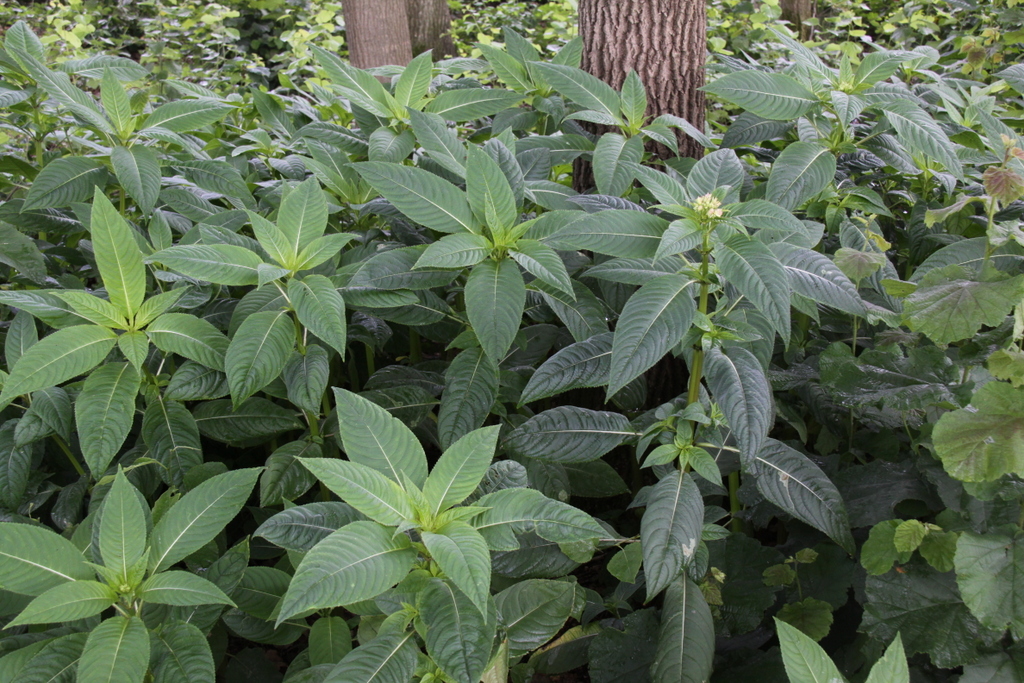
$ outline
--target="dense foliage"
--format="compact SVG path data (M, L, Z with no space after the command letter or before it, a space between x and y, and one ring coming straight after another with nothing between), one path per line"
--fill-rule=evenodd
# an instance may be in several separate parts
M670 115L648 118L644 85L632 74L618 92L581 70L578 39L548 57L514 31L473 46L480 58L416 59L405 68L357 71L331 51L310 45L306 82L218 91L189 80L154 77L136 61L98 53L56 62L24 22L7 30L0 53L0 325L5 369L0 376L0 681L162 681L346 681L525 681L581 669L594 681L1005 681L1022 680L1019 641L1024 631L1024 235L1024 144L1018 135L1024 67L965 69L959 45L876 51L834 59L766 26L761 62L721 53L709 91L720 110L706 131ZM679 130L709 150L701 160L653 157L650 143L673 145ZM583 195L570 188L572 162L592 161L596 188Z

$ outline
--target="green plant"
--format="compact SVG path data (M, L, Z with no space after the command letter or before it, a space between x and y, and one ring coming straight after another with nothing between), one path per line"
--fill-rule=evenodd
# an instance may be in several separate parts
M0 159L0 316L5 366L0 379L0 680L110 680L104 661L125 681L236 680L261 667L273 681L522 681L586 667L592 680L703 681L989 679L1014 664L1020 625L1019 571L1024 250L1020 229L1024 147L1015 131L1021 70L971 73L927 49L876 52L830 65L821 52L775 32L763 64L723 58L707 90L724 103L716 129L700 130L675 117L647 118L644 85L631 76L617 92L579 69L580 41L568 41L550 60L534 41L508 29L503 48L479 40L480 59L417 57L405 68L358 71L324 48L306 45L305 80L228 92L173 78L156 88L136 62L104 55L54 65L34 33L19 23L6 32L0 59L4 151ZM676 127L709 149L701 160L652 157L644 142L674 143ZM596 188L582 195L569 188L572 161L593 161ZM579 121L612 127L594 136ZM132 645L109 658L115 638Z

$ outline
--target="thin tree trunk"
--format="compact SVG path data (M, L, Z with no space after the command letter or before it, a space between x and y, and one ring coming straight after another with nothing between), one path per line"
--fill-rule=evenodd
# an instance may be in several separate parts
M455 45L450 34L451 22L451 13L446 0L407 0L407 10L413 56L432 49L434 59L456 55Z
M405 65L412 59L412 52L406 10L406 0L342 0L350 62L359 69L387 65Z
M682 117L702 131L704 125L705 97L700 88L705 82L706 38L706 10L703 0L579 0L579 25L584 44L582 68L618 89L630 69L635 69L646 87L649 102L648 113L651 117L667 113ZM679 152L683 156L700 157L704 150L696 141L679 133ZM577 170L574 184L578 190L593 185L588 165L576 164Z

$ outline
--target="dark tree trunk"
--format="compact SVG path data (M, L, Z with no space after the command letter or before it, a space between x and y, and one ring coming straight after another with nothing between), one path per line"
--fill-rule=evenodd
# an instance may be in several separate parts
M798 33L802 40L807 40L811 38L813 31L811 26L805 26L803 22L816 16L816 4L815 0L781 0L780 4L781 14L781 18L786 21L790 22L792 30Z
M447 0L407 0L407 15L413 55L417 55L427 50L432 50L434 59L456 55L455 46L450 34L451 22L451 15Z
M387 65L405 65L412 59L412 53L406 9L406 0L342 0L350 62L359 69Z
M706 35L706 10L703 0L579 0L579 25L584 44L582 68L618 89L631 68L636 70L647 90L650 117L667 113L685 118L699 129L703 130L705 111L704 92L698 89L705 83ZM679 155L701 157L703 148L689 137L679 134ZM578 189L593 186L590 168L578 163L574 184Z

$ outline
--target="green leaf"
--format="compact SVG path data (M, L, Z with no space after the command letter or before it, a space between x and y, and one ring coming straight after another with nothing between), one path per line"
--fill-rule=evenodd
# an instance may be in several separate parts
M429 50L417 56L408 63L395 85L395 99L401 112L408 107L415 107L420 100L427 95L432 75L433 65L430 51Z
M563 463L577 463L594 461L618 446L627 438L636 435L627 418L621 414L603 411L595 411L573 406L561 406L540 413L526 421L509 434L504 445L516 454L544 461Z
M487 225L496 240L502 241L511 227L517 222L519 216L514 195L508 180L495 160L480 147L472 146L469 150L466 171L466 193L471 208L478 221Z
M156 108L145 120L142 125L144 129L160 128L178 133L194 131L214 123L222 119L233 107L218 101L209 99L197 99L195 100L178 100L164 104Z
M380 81L365 71L351 66L332 54L321 48L313 45L313 52L333 83L346 91L345 96L352 100L354 104L372 113L386 118L392 115L390 104L394 102L394 98L386 91Z
M691 291L692 279L684 275L665 275L653 279L638 290L626 303L619 318L613 338L608 386L606 396L610 397L654 365L680 341L689 328L696 309Z
M790 337L790 308L791 294L785 269L771 250L760 242L741 235L736 235L715 248L714 255L722 275L768 319L787 345Z
M621 93L621 111L627 122L636 129L644 122L648 104L647 94L639 76L634 69L630 69L623 82Z
M626 545L609 561L607 567L610 574L624 583L635 583L637 575L642 565L643 557L641 544L634 542Z
M722 411L736 438L740 451L740 457L743 462L750 462L761 449L771 425L774 405L772 390L760 363L752 353L740 347L713 348L705 354L705 378L714 400Z
M133 231L98 188L94 196L90 226L96 261L111 302L131 319L141 306L146 293L146 274L142 254L134 238Z
M932 437L936 452L948 473L961 481L995 481L1007 473L1024 474L1024 387L1015 388L1009 383L994 381L986 384L974 394L968 407L943 414L935 426Z
M793 78L784 74L770 73L750 69L723 75L701 89L709 93L741 107L763 118L781 121L792 121L804 115L817 101L815 95Z
M2 522L0 526L0 573L3 577L3 586L5 590L26 595L38 596L49 589L69 581L93 579L93 572L86 564L80 551L69 541L46 528L21 524Z
M874 664L865 683L910 683L910 675L908 665L901 638L898 633L895 638L886 650L882 658ZM966 683L966 678L960 679Z
M310 629L309 638L309 650L310 662L312 666L324 664L335 664L351 651L352 647L351 631L345 619L338 616L325 616L316 620Z
M576 220L569 223L553 235L543 240L548 246L563 250L587 250L614 257L637 258L654 258L663 233L668 225L668 220L645 212L622 209L610 209L591 214L583 214Z
M99 550L104 566L114 571L120 577L127 579L129 572L142 556L146 548L147 533L146 512L143 508L143 498L127 478L123 471L119 470L109 491L103 501L103 513L100 519L99 538Z
M425 111L441 116L444 120L456 122L471 121L494 115L516 105L524 99L522 94L497 88L461 88L441 92L426 106ZM417 132L417 139L422 143L422 136Z
M842 683L845 679L825 652L816 642L796 628L777 618L775 622L787 674L791 683Z
M81 393L75 403L75 414L80 444L84 460L95 478L99 478L106 470L110 462L120 449L134 422L135 398L138 391L140 379L138 372L128 363L111 363L102 366L90 374Z
M410 430L384 409L367 399L342 389L334 389L339 425L339 432L343 447L349 459L381 472L392 480L401 483L404 476L417 486L421 486L427 477L427 462L422 446Z
M117 336L107 328L91 325L78 325L58 330L32 346L20 357L3 384L3 390L0 394L0 409L7 406L18 396L60 384L72 378L87 372L103 361L116 342Z
M417 600L417 608L426 628L425 640L427 653L433 661L446 675L458 683L479 683L489 661L496 628L493 608L475 606L458 588L438 579L431 579L419 593Z
M569 276L564 263L556 251L538 241L520 238L510 252L510 256L525 270L549 285L563 292L568 296L575 297L572 282Z
M303 410L319 414L323 396L328 384L330 375L330 364L328 352L318 345L312 344L307 346L305 354L293 353L281 375L287 389L288 400Z
M111 160L116 177L119 183L137 203L140 210L145 214L151 214L159 197L161 182L160 161L157 152L151 148L136 144L130 148L116 145L111 152Z
M917 289L904 300L904 311L908 325L912 330L924 333L934 342L944 344L972 337L977 334L983 325L999 326L1014 307L1024 296L1024 275L992 282L982 282L971 280L960 266L952 266L932 271L922 279Z
M757 479L757 488L768 500L800 520L820 530L851 554L855 548L844 503L838 490L819 467L803 454L774 439L767 439L764 446L756 456L753 471Z
M28 487L32 467L33 449L27 445L19 446L16 439L20 434L19 426L24 425L27 421L15 420L6 422L0 428L0 504L9 509L15 510L19 508Z
M428 246L416 262L414 268L445 268L460 269L478 264L489 256L492 244L484 237L479 235L461 233L445 236Z
M438 433L441 447L447 449L455 442L482 425L497 397L499 385L499 365L479 347L462 350L450 364L445 376L445 386L438 415Z
M899 139L910 151L923 155L942 164L946 169L958 177L964 176L962 166L956 154L955 147L943 130L933 118L911 101L902 99L878 104L879 108L883 110L886 118L896 131Z
M928 654L935 665L943 668L954 667L977 659L979 642L996 642L1001 634L985 629L966 607L957 589L954 572L940 573L930 567L908 563L902 570L867 579L865 611L860 630L874 638L889 642L898 632L908 653L924 652Z
M300 459L308 457L321 457L322 450L319 444L303 441L294 441L276 449L267 460L265 469L260 481L260 503L262 507L283 504L285 500L291 501L297 499L314 485L316 481L312 474L302 466Z
M212 401L201 404L195 410L195 420L203 436L227 443L236 443L250 440L267 438L300 427L300 423L296 420L295 411L287 409L263 398L253 397L241 404L237 409L233 409L230 401Z
M450 129L444 119L434 113L426 113L410 110L409 114L413 132L417 141L424 149L431 159L447 170L461 177L466 176L466 148L455 130ZM485 93L495 92L489 89L460 89L442 92L438 98L447 95L477 91ZM432 111L431 106L438 101L435 99L426 109Z
M957 583L965 604L984 626L1001 632L1009 628L1015 639L1019 639L1024 632L1024 566L1024 533L1014 527L981 534L966 532L961 534L957 543L955 562Z
M777 242L769 246L785 269L789 277L788 281L793 291L814 301L853 315L864 316L866 311L856 286L827 256L818 252L789 243Z
M99 614L117 601L118 596L116 592L105 584L89 580L80 580L59 584L36 597L7 627L28 624L59 624L87 618Z
M179 355L216 370L224 371L225 356L230 344L227 337L206 320L187 313L167 313L160 316L147 327L147 333L151 341L162 351Z
M609 370L612 344L612 334L604 333L567 346L553 355L536 369L520 395L521 405L577 388L599 386L606 383Z
M134 131L135 123L132 113L130 98L121 83L111 68L104 68L101 83L101 100L105 113L117 132L124 138Z
M364 514L388 526L396 526L415 519L415 513L408 496L399 485L376 470L360 463L326 458L305 458L300 462L321 481L347 503Z
M183 683L215 680L215 667L209 643L201 630L191 623L178 621L163 625L159 630L153 632L152 645L155 649L152 670L154 683Z
M259 527L254 534L261 537L278 546L296 552L306 552L324 538L345 525L359 518L359 514L350 506L345 503L335 502L313 503L289 508L272 516Z
M796 602L787 603L778 611L777 618L783 622L795 627L815 641L820 641L827 636L833 623L832 606L828 602L809 597Z
M52 295L67 303L76 314L89 321L102 326L117 329L126 329L128 325L125 317L121 311L108 301L83 291L64 290L56 292Z
M716 189L728 187L730 191L725 195L724 202L728 204L739 200L746 176L742 165L736 153L730 149L719 149L705 156L696 163L687 177L686 189L689 195L694 198L703 196L713 193Z
M868 538L861 548L860 563L870 575L879 575L888 572L896 561L905 562L911 558L908 553L901 553L896 550L894 542L895 531L899 524L899 520L886 520L875 525L871 528Z
M545 302L566 327L577 342L581 342L594 336L608 332L608 324L606 320L608 313L606 306L594 294L588 287L579 282L573 281L573 297L541 281L536 280L530 283L530 288L541 293Z
M260 468L250 468L232 471L212 477L187 493L165 513L154 526L151 538L149 564L150 572L158 572L167 568L201 548L216 536L238 513L248 498L260 472Z
M486 354L497 362L504 358L519 330L526 301L526 293L524 280L514 260L506 258L500 261L486 260L474 267L466 281L465 292L466 308L470 323Z
M612 196L622 196L631 186L634 179L632 165L640 162L643 155L643 140L639 137L626 138L616 133L606 133L599 138L593 153L593 172L599 193Z
M226 352L224 366L231 392L233 405L237 408L240 404L279 376L289 358L295 344L293 323L286 311L263 311L248 316L237 330Z
M515 550L520 547L515 535L532 532L546 540L558 543L568 543L603 538L607 533L591 516L572 506L550 499L537 490L524 488L500 489L484 496L476 502L476 506L490 508L473 519L472 524L486 539L492 550Z
M363 178L386 199L411 220L439 232L450 233L466 232L480 233L473 217L466 194L440 177L421 169L382 162L362 162L351 165Z
M715 630L711 612L700 589L686 576L680 576L667 588L661 619L657 651L651 673L652 683L702 683L710 678L715 650Z
M323 235L328 221L328 210L326 196L315 177L311 177L299 185L285 196L278 212L277 225L291 246L291 256L295 257L315 240Z
M163 605L186 606L220 604L234 606L234 602L219 588L208 580L186 571L168 571L150 576L138 589L139 598L145 601Z
M344 358L347 341L347 331L345 313L345 303L341 295L330 281L322 275L307 275L303 280L291 279L288 283L288 291L290 299L300 323L311 332L335 349Z
M430 506L431 515L437 515L442 511L461 503L476 489L489 467L493 459L500 429L497 425L472 431L461 437L446 450L437 461L423 485L423 493Z
M571 582L531 579L516 583L496 595L494 601L509 644L509 656L518 657L534 651L558 634L573 611L575 588Z
M149 450L149 455L163 466L162 477L169 483L179 486L183 484L185 475L189 470L203 462L199 431L192 413L180 403L166 400L161 397L150 403L143 416L142 429L142 437Z
M40 171L32 183L22 208L24 211L54 207L63 207L86 200L93 195L94 189L98 192L107 184L108 173L105 167L94 159L83 157L64 157L53 160Z
M693 560L702 535L704 507L700 492L689 475L677 470L659 481L651 490L641 524L641 536L648 601L654 597L676 580L683 568Z
M621 108L620 98L613 88L598 78L578 68L566 65L541 62L532 62L529 68L537 70L550 85L570 100L586 108L608 116L618 121Z
M150 656L150 638L148 629L140 617L114 616L104 621L92 630L87 640L79 662L76 679L78 683L142 683L148 668Z
M194 279L230 286L257 285L259 280L257 269L262 262L259 256L246 248L234 245L223 244L205 245L191 244L170 247L154 253L145 259L145 263L159 263Z
M910 553L917 549L927 534L928 530L923 523L918 520L907 520L902 522L896 527L893 538L893 544L897 551L901 553Z
M67 675L75 673L81 653L84 647L88 634L87 632L79 632L45 641L37 641L37 644L43 646L34 653L35 648L31 646L20 649L13 656L19 656L23 654L33 654L24 667L15 678L12 671L6 668L7 657L0 664L0 675L19 683L62 683Z
M129 331L122 334L118 337L118 346L123 354L137 370L141 370L149 352L149 340L145 333L140 331Z
M376 597L405 577L418 555L404 534L394 535L393 531L373 522L361 521L352 523L335 532L319 543L302 559L283 598L276 624L306 610L346 605Z
M52 71L45 67L41 59L15 48L13 53L20 64L42 90L54 100L66 107L77 116L101 132L113 135L115 130L96 104L92 96L76 87L72 84L68 74L58 71Z
M421 535L424 543L432 558L438 565L443 573L462 591L481 614L486 614L490 588L491 560L487 542L472 526L460 521L452 521L437 529L435 533L423 531Z
M47 275L45 260L33 239L10 226L0 224L0 262L13 268L18 271L24 276L39 284L45 283Z
M413 632L390 631L378 635L369 642L356 648L347 654L328 674L323 683L405 683L412 678L417 668L419 649L416 645Z
M515 91L523 93L528 93L534 89L534 85L526 66L506 52L490 44L478 43L474 47L482 52L484 57L489 63L498 78Z
M788 145L774 162L766 187L765 198L789 210L793 210L829 186L833 181L836 170L836 158L829 149L815 142L798 141Z

